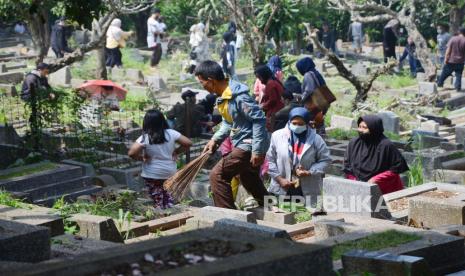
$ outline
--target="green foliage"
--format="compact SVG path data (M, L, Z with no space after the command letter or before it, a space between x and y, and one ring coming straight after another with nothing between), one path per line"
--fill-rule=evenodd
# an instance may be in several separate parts
M386 131L385 130L384 135L392 141L402 141L402 139L400 135L396 133L388 131Z
M357 131L352 129L350 130L346 130L338 128L328 131L327 136L334 139L339 140L349 140L353 138L358 136L358 132Z
M410 242L421 239L421 237L417 235L409 233L401 232L394 230L389 230L384 232L373 234L364 238L352 241L344 242L333 246L332 253L332 259L337 260L341 259L342 255L346 253L351 250L356 249L372 251L379 250L384 248L393 247Z
M277 207L282 210L288 212L295 212L294 218L295 218L296 223L299 223L309 221L312 219L312 215L306 207L302 204L292 204L292 202L280 202L279 206Z
M416 84L417 83L416 79L412 78L408 72L404 71L403 72L403 73L399 75L382 75L376 80L383 83L384 83L387 87L395 89L412 86Z
M29 209L33 208L32 207L31 205L23 202L24 201L16 198L15 198L8 192L0 189L0 205L3 205L14 208Z
M130 225L132 221L132 215L130 211L128 211L124 212L123 209L119 209L118 212L118 217L116 220L116 226L119 232L122 233L123 233L124 229L124 226L128 226L126 228L127 230L123 238L125 240L129 239L131 231L128 229L130 229Z
M407 172L408 180L408 187L412 187L423 184L424 183L423 168L422 156L418 153L414 161L409 166L409 171Z

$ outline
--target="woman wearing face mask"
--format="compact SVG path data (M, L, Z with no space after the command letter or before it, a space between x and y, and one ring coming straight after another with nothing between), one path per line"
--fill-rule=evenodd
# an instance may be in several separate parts
M381 118L375 115L366 115L358 119L358 127L359 137L354 138L350 141L345 155L344 166L344 171L346 174L346 178L366 182L378 184L382 193L385 194L403 189L403 183L398 175L409 170L405 160L401 154L388 138L383 135L384 130Z
M290 111L288 124L283 128L276 131L272 134L270 147L267 153L267 159L269 162L269 168L268 173L271 178L271 183L269 188L269 192L276 195L299 195L310 196L310 204L315 206L317 202L317 196L321 195L322 176L323 176L326 168L331 162L329 150L323 139L309 125L311 115L309 111L302 107L296 107Z

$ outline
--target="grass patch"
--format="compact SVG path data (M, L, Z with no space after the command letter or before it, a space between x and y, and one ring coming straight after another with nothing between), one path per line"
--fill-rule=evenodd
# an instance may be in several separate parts
M8 192L3 190L0 190L0 205L3 205L14 208L29 209L31 209L31 205L23 202L23 200L15 198Z
M387 131L386 132L385 130L384 135L392 141L403 141L402 137L398 134L393 132Z
M380 233L373 234L364 238L352 241L343 242L334 246L332 250L332 259L337 260L341 259L341 256L351 250L356 249L367 250L372 251L379 250L384 248L393 247L410 242L421 239L421 237L417 235L401 232L394 230L389 230L384 232Z
M403 73L399 75L383 75L378 78L377 81L382 83L386 85L387 87L395 89L412 86L416 84L417 83L416 79L411 77L409 74L404 72L405 73Z
M332 130L327 132L328 137L338 140L349 140L353 138L358 136L358 132L355 130L346 130L338 128Z
M4 180L19 177L36 173L44 171L56 169L58 167L56 164L49 162L44 162L34 167L29 168L25 168L25 169L20 171L8 173L6 174L0 175L0 180Z

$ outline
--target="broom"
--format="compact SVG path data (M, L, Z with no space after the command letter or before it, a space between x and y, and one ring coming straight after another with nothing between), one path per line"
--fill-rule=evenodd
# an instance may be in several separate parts
M200 156L193 160L180 170L174 175L164 182L164 187L168 193L169 192L174 199L179 202L184 196L190 183L193 181L205 163L210 157L210 153L207 152L200 155Z

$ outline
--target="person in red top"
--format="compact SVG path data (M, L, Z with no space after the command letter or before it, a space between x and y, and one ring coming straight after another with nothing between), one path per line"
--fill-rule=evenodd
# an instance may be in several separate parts
M343 171L348 179L372 183L377 183L383 195L403 189L403 185L399 174L406 172L409 168L405 160L399 151L387 137L383 134L384 130L381 118L375 115L365 115L358 119L358 127L359 137L354 138L350 141L345 155Z
M269 67L265 65L260 65L255 70L255 74L258 79L265 85L265 89L263 95L261 103L260 102L261 107L265 113L267 121L266 124L267 129L269 132L273 132L274 120L274 114L284 107L284 103L282 97L284 92L284 88L282 84L274 77L272 72Z

